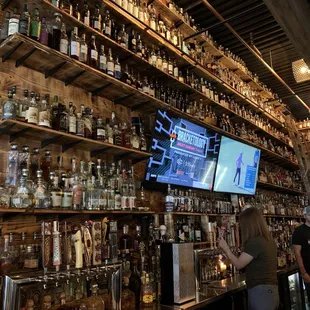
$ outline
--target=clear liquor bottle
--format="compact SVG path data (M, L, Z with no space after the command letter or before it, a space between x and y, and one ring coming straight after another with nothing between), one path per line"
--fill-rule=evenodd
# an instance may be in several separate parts
M91 184L88 184L87 188L88 196L87 206L87 210L100 210L99 203L99 196L98 189L96 185L96 183L95 176L92 176L91 179Z
M26 119L28 123L36 124L37 126L38 122L38 115L39 111L38 107L38 103L36 100L36 96L34 92L31 92L31 99L29 103L29 107L27 111L26 112Z
M52 209L61 209L62 202L62 198L63 194L61 189L58 185L58 178L55 177L55 173L53 173L52 177L51 175L52 187L50 192L52 207Z
M100 49L99 62L99 70L105 73L106 73L107 69L107 58L105 54L104 45L101 45Z
M63 194L62 199L61 208L65 210L69 210L72 209L73 195L73 194L72 190L69 185L69 180L66 176L65 181L65 186L63 190Z
M131 211L135 211L137 209L136 204L136 196L135 185L133 176L133 172L132 171L128 173L128 185L129 203L129 207Z
M30 166L30 159L29 146L22 146L22 150L23 151L19 152L19 159L18 170L17 174L19 179L22 175L22 171L23 169L27 169L27 173L29 172ZM28 178L28 173L27 176Z
M8 160L7 164L5 181L5 185L11 187L15 187L17 184L17 175L19 162L19 158L18 145L16 144L11 144L11 148L8 154Z
M34 194L35 201L34 208L43 209L49 209L51 206L51 201L47 191L43 177L42 170L37 170L37 184L35 189Z
M70 57L74 59L79 60L80 56L80 41L78 35L78 27L74 27L74 29L71 33L70 53Z
M83 118L84 124L84 137L86 138L90 138L91 140L92 136L93 128L93 124L91 114L91 110L88 108L85 109L85 114Z
M138 150L140 149L140 140L138 135L137 135L135 126L132 126L131 129L131 148Z
M24 121L26 117L26 112L29 106L29 93L27 89L25 89L24 92L24 97L20 102L18 110L18 119Z
M171 186L172 185L168 184L168 192L165 198L165 208L167 212L172 212L174 209L174 198L172 194Z
M29 171L28 169L22 169L22 174L20 179L20 183L12 197L12 207L20 209L25 208L32 208L34 204L34 196L32 191L27 184Z
M35 181L37 176L37 171L39 168L41 155L40 157L40 149L38 148L34 148L30 156L30 180Z
M114 135L113 128L110 124L110 120L108 117L106 120L106 140L105 142L112 144L114 144Z
M3 102L2 111L2 118L3 120L8 119L16 119L17 112L15 100L14 102L13 98L13 94L11 90L9 90L8 93L8 99Z
M49 128L51 128L51 107L49 101L49 95L47 94L45 95L44 95L43 99L42 99L39 111L39 120L38 125L41 126Z

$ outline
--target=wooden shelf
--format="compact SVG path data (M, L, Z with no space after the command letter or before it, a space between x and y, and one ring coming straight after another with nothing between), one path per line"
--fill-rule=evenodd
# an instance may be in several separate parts
M52 76L57 79L64 81L66 85L72 84L107 98L117 103L121 103L135 110L139 108L145 112L154 112L159 108L172 111L179 116L190 120L202 126L216 131L237 140L254 146L263 150L263 155L277 163L286 167L290 167L297 169L298 165L283 157L262 147L256 145L246 140L224 131L215 126L208 124L169 105L121 81L87 65L73 59L61 53L43 45L29 38L19 34L15 34L0 44L0 53L4 61L10 58L16 61L16 64L25 66L37 71L44 72L46 76ZM71 146L87 144L86 142L92 142L86 147L92 151L99 151L99 146L104 146L105 150L116 150L108 144L93 140L81 138L68 134L68 137L73 139ZM123 153L129 149L116 147ZM34 126L31 131L35 129L44 130L40 127ZM139 159L142 155L149 156L151 155L150 154L139 154ZM56 132L62 136L67 135L62 133ZM66 140L67 147L71 145ZM82 139L84 143L77 141ZM19 125L27 124L20 122ZM129 151L134 154L138 152ZM50 129L43 129L47 132ZM98 149L93 149L98 145Z
M263 216L267 218L267 217L282 218L298 219L302 219L305 217L301 216L296 216L280 215L270 214L268 215L264 214Z
M265 182L262 182L258 181L257 184L258 187L263 188L269 189L281 192L295 194L304 195L305 193L301 191L291 188L284 187L277 185Z
M0 214L13 213L21 213L29 215L34 214L114 214L135 215L140 215L155 214L155 212L151 211L121 211L110 210L112 211L106 210L93 210L95 211L87 210L76 211L74 210L70 210L48 209L25 209L1 208L0 210Z
M63 152L71 148L78 149L91 152L91 156L111 155L121 159L126 157L132 159L133 163L135 163L148 158L152 155L149 153L126 148L99 141L77 136L47 128L15 120L5 120L0 122L0 134L10 135L10 142L11 142L20 137L28 137L41 143L41 148L43 148L50 144L54 144L61 145Z
M236 214L211 214L195 212L180 212L174 211L176 212L160 212L156 214L165 215L171 214L171 215L188 216L208 216L212 217L221 216L232 216Z
M211 243L209 242L194 242L194 244L193 245L197 247L199 246L208 245ZM211 248L210 249L211 251Z

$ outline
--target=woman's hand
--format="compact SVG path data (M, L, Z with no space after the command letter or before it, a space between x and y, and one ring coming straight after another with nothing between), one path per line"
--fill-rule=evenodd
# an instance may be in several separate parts
M224 252L228 252L226 251L229 250L229 247L227 243L223 238L219 238L218 241L218 245Z

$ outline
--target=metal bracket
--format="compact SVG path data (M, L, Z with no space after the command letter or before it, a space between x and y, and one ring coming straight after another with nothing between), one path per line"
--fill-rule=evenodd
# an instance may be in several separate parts
M114 104L118 104L122 101L127 99L135 95L134 94L134 93L120 97L116 98L113 102Z
M21 40L18 44L8 51L2 56L2 62L4 62L9 59L9 58L23 43Z
M17 68L24 63L24 61L28 58L36 51L36 47L33 48L26 54L17 60L16 61L16 65L15 63L16 68Z
M143 156L145 157L136 158L132 159L132 164L134 165L140 162L150 158L150 156Z
M63 145L62 148L62 152L64 152L76 145L82 142L83 141L77 140L79 141L76 141L69 143Z
M10 129L14 127L16 124L11 124L5 127L0 129L0 135L9 133Z
M143 102L132 107L131 110L131 111L135 111L139 109L143 106L150 102L150 100Z
M112 85L113 84L109 82L109 83L99 88L98 88L91 92L92 95L95 96L100 92L105 89Z
M65 86L67 86L73 83L75 80L86 72L86 70L84 70L71 77L65 80Z
M45 78L47 78L51 76L58 71L61 67L67 63L66 61L63 62L57 65L51 69L46 70L45 73Z
M100 154L101 153L103 153L112 148L113 147L105 147L105 148L98 150L91 151L90 156L93 157L94 157Z
M57 135L49 139L44 139L46 140L41 141L41 148L43 148L52 143L58 140L61 136L62 135Z
M21 130L10 135L10 142L12 142L23 134L31 129L32 128L25 128Z

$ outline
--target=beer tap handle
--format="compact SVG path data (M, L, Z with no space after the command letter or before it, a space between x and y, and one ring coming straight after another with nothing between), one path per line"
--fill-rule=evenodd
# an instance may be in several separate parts
M75 263L75 268L77 268L78 269L83 267L83 254L82 239L82 235L81 230L78 226L74 226L72 232L72 242L74 243L76 260Z
M93 251L93 245L91 234L89 229L89 225L90 224L86 223L83 228L84 246L84 257L86 265L86 266L90 266L91 264L92 255Z

